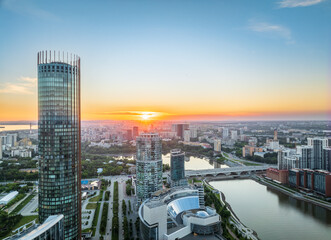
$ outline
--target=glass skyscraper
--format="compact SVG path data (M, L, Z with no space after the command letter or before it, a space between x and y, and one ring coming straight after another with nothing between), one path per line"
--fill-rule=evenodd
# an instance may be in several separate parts
M136 156L136 179L137 183L136 186L138 202L142 203L141 202L146 199L150 197L152 193L161 189L162 189L162 145L160 137L157 133L142 133L136 140L137 155Z
M171 168L170 170L171 184L172 187L179 186L187 185L187 181L185 177L185 153L183 152L179 149L172 149L171 152L170 164Z
M80 239L81 231L81 150L80 131L81 127L80 106L80 58L76 56L68 55L47 51L38 52L37 58L38 68L38 90L39 130L38 134L39 142L39 219L42 224L50 215L64 214L64 229L65 239Z

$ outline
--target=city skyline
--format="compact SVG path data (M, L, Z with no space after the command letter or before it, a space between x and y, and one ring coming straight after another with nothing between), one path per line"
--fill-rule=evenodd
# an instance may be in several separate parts
M331 17L331 3L326 0L280 0L276 1L259 1L226 3L222 1L125 1L115 1L93 4L86 1L81 4L67 3L65 9L58 3L35 1L1 1L0 6L0 25L6 33L0 41L2 57L0 61L0 121L37 120L37 77L35 55L42 49L71 52L82 56L82 120L267 120L330 120L330 45L331 33L327 25Z

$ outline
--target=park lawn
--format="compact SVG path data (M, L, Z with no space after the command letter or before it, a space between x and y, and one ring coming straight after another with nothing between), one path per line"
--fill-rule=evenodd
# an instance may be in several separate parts
M23 216L21 220L13 227L12 231L34 220L35 219L37 219L36 224L38 221L38 215L33 215L31 216ZM10 232L11 233L6 236L5 237L5 238L10 236L14 233Z
M38 223L38 215L33 215L29 216L23 216L21 220L15 225L14 229L15 229L25 224L34 220L35 219L37 219L36 223L37 221Z
M243 162L244 165L249 166L259 166L262 164L251 163L247 162Z
M102 198L103 192L104 191L100 191L99 193L100 194L96 196L91 198L90 200L89 198L89 202L97 202Z
M97 207L97 203L88 203L86 207L86 209L96 209Z

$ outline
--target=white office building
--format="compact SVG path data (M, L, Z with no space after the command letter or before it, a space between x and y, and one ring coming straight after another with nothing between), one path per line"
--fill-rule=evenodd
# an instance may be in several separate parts
M186 142L190 142L191 135L191 131L188 129L186 130L184 130L184 141Z
M231 139L236 141L238 138L238 134L237 130L231 130Z

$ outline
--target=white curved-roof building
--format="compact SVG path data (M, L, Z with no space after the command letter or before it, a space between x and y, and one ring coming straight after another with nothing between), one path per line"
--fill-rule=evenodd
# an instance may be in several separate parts
M167 190L160 191L153 194L152 198L148 199L142 203L139 209L139 215L141 223L141 238L145 240L149 239L162 240L173 240L187 237L191 234L208 235L212 235L220 231L220 217L213 208L207 207L204 206L203 197L203 190L201 193L201 188L197 188L192 186L188 187L178 187Z

